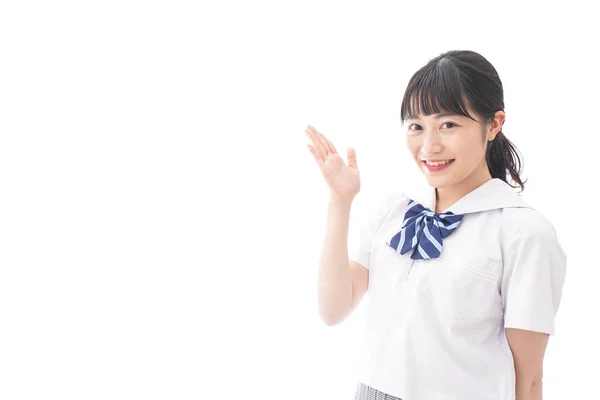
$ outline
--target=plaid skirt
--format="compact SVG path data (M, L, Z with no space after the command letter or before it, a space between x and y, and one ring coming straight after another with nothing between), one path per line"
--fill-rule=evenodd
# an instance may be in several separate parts
M355 396L355 400L401 400L401 399L384 393L379 391L364 384L359 381L357 388Z

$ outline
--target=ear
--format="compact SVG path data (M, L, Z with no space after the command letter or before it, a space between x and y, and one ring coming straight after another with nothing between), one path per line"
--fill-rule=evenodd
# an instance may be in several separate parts
M489 125L487 132L487 140L492 141L495 139L497 134L501 131L503 124L505 120L505 115L504 111L496 111L494 118Z

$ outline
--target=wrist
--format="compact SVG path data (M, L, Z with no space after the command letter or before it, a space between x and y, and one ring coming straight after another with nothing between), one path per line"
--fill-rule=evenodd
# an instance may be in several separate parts
M350 207L352 203L353 199L354 198L338 198L331 196L328 201L329 206L340 207Z

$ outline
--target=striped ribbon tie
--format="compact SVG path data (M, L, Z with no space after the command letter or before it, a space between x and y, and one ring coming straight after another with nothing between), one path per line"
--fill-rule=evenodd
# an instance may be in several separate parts
M436 213L416 202L411 199L408 204L401 230L386 244L402 254L405 254L412 249L414 250L411 256L412 259L428 259L440 257L443 245L443 239L451 234L460 224L464 215L456 215L451 212L440 213Z

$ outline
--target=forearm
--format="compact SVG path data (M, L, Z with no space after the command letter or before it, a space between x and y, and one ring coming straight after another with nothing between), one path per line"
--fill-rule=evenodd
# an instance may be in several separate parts
M542 380L538 379L532 380L533 379L519 378L517 375L516 384L516 400L542 400Z
M320 317L328 324L335 324L344 316L352 301L352 286L349 269L348 244L348 236L351 201L345 202L330 200L328 204L326 231L321 254L318 277L318 301Z

